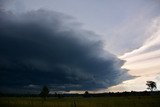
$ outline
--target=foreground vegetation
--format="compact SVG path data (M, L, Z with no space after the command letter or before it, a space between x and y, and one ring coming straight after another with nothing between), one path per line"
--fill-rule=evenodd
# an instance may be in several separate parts
M45 100L39 97L1 97L0 100L0 107L157 107L160 105L159 100L160 102L160 96L135 96L115 97L111 96L113 97L91 97L87 98L81 97L68 97L60 98L50 97Z

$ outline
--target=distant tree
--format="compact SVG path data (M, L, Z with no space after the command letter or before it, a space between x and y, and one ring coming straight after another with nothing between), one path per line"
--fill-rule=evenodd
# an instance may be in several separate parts
M59 92L58 97L59 98L63 98L63 94L60 94Z
M85 97L89 97L90 95L88 91L85 91L84 96Z
M54 97L63 98L65 96L61 93L59 93L55 92Z
M149 86L146 88L152 91L157 88L156 86L156 82L152 81L147 81L146 85Z
M42 89L42 90L40 94L41 98L42 97L45 101L46 99L49 94L49 90L47 86L44 86Z
M58 97L57 91L56 93L55 91L54 97Z

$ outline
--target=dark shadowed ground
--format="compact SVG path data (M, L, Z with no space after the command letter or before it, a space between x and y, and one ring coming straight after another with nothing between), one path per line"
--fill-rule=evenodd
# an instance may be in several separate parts
M86 97L80 96L82 95L77 96L61 97L62 98L54 97L49 97L45 100L39 97L1 97L0 100L0 107L159 107L160 96L159 94L155 95L138 95L136 92L134 95L130 95L125 93L123 93L127 95L123 95L121 94L115 95L116 94L111 94L107 96L101 96L103 95L96 96L92 96Z

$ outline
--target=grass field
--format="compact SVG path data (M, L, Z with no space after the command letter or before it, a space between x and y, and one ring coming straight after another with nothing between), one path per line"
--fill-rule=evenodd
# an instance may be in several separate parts
M67 97L59 99L52 97L46 99L48 100L45 101L38 97L31 98L29 97L4 97L0 98L0 107L160 107L160 96L140 96L142 97L136 96L129 96L127 97L93 97L89 98L77 97L76 98L72 97Z

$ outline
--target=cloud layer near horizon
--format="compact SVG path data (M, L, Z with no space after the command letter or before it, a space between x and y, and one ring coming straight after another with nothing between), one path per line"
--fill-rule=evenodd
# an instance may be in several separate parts
M138 91L142 91L146 89L147 88L146 83L146 81L155 81L157 84L157 90L159 90L160 88L160 70L159 72L160 66L160 16L155 18L154 18L151 25L147 34L151 36L146 40L146 41L141 47L123 55L119 58L126 60L126 62L123 67L130 70L128 72L130 75L137 76L139 77L137 78L123 82L123 83L116 86L111 87L109 90L116 91L121 91L126 90L131 91L133 90Z
M77 23L69 23L70 17L63 14L51 11L42 10L38 10L16 15L10 12L0 11L0 60L0 81L1 91L7 90L12 91L15 89L23 89L25 90L31 88L31 89L45 85L47 85L55 90L67 91L72 90L95 90L109 87L116 84L120 83L124 80L131 78L124 69L120 69L124 62L115 56L103 50L103 45L102 41L96 40L97 35L93 33L74 26Z

